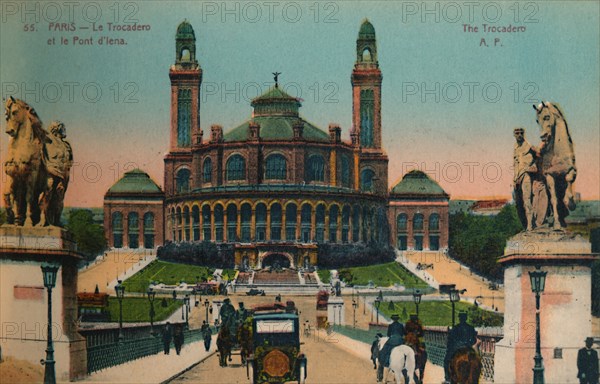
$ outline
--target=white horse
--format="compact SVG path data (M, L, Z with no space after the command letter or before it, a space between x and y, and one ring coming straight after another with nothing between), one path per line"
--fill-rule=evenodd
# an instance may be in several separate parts
M415 383L414 375L415 369L415 354L412 348L407 345L399 345L401 346L394 347L391 352L389 362L389 368L385 369L385 373L382 381L386 384L389 371L393 371L395 378L396 384L405 383L403 370L406 370L408 380L408 384L412 384ZM378 353L380 352L387 341L389 337L380 337L378 343Z

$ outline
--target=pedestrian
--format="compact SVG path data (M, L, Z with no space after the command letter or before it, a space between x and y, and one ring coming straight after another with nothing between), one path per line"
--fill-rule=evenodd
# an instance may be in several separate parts
M207 353L210 349L212 337L212 332L209 325L206 321L203 321L202 328L201 326L201 330L203 337L205 350Z
M162 337L163 344L164 350L164 354L168 355L170 351L170 346L172 338L172 331L171 327L170 322L167 322L163 330Z
M182 325L178 325L175 329L173 340L175 347L177 355L180 355L181 350L182 346L184 343L184 338L183 329Z
M592 348L594 341L593 337L587 337L585 341L585 348L580 349L578 352L577 363L578 373L577 377L579 378L580 384L598 384L599 380L599 363L597 351Z

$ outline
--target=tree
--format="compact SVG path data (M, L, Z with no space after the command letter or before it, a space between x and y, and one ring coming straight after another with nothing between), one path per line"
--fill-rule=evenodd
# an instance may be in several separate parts
M69 212L68 221L66 228L72 233L77 244L78 250L84 255L87 260L92 260L107 248L107 242L104 236L104 232L102 226L94 223L92 211L87 209L74 209Z

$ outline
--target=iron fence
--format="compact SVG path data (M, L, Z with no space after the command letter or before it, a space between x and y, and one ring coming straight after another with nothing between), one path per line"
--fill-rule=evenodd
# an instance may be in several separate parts
M162 337L158 334L155 336L149 336L141 338L125 339L121 342L115 342L113 337L108 338L111 342L87 347L87 368L88 374L97 371L115 366L147 356L153 355L163 351ZM194 330L188 330L184 331L184 344L186 344L202 340L202 332L198 329Z

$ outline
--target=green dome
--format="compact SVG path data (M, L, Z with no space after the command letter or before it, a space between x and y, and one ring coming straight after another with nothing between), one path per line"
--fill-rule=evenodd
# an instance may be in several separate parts
M195 34L192 25L186 20L184 20L184 21L180 23L177 29L176 39L195 39Z
M441 188L437 182L436 182L423 172L418 170L412 170L403 177L401 181L392 188L391 193L393 195L401 195L401 197L430 197L449 198L445 191Z
M315 126L297 117L283 116L258 116L245 122L225 134L223 139L227 142L238 141L244 141L248 139L249 126L250 122L254 121L260 125L260 136L261 140L268 140L277 141L275 140L287 141L293 139L293 125L301 120L304 124L302 137L309 141L329 142L329 135Z
M139 194L152 193L162 193L160 187L152 180L148 174L138 169L133 170L125 173L123 177L107 190L107 194L116 193L135 193Z
M375 39L375 30L373 26L368 20L369 19L365 19L362 24L359 31L359 39Z

